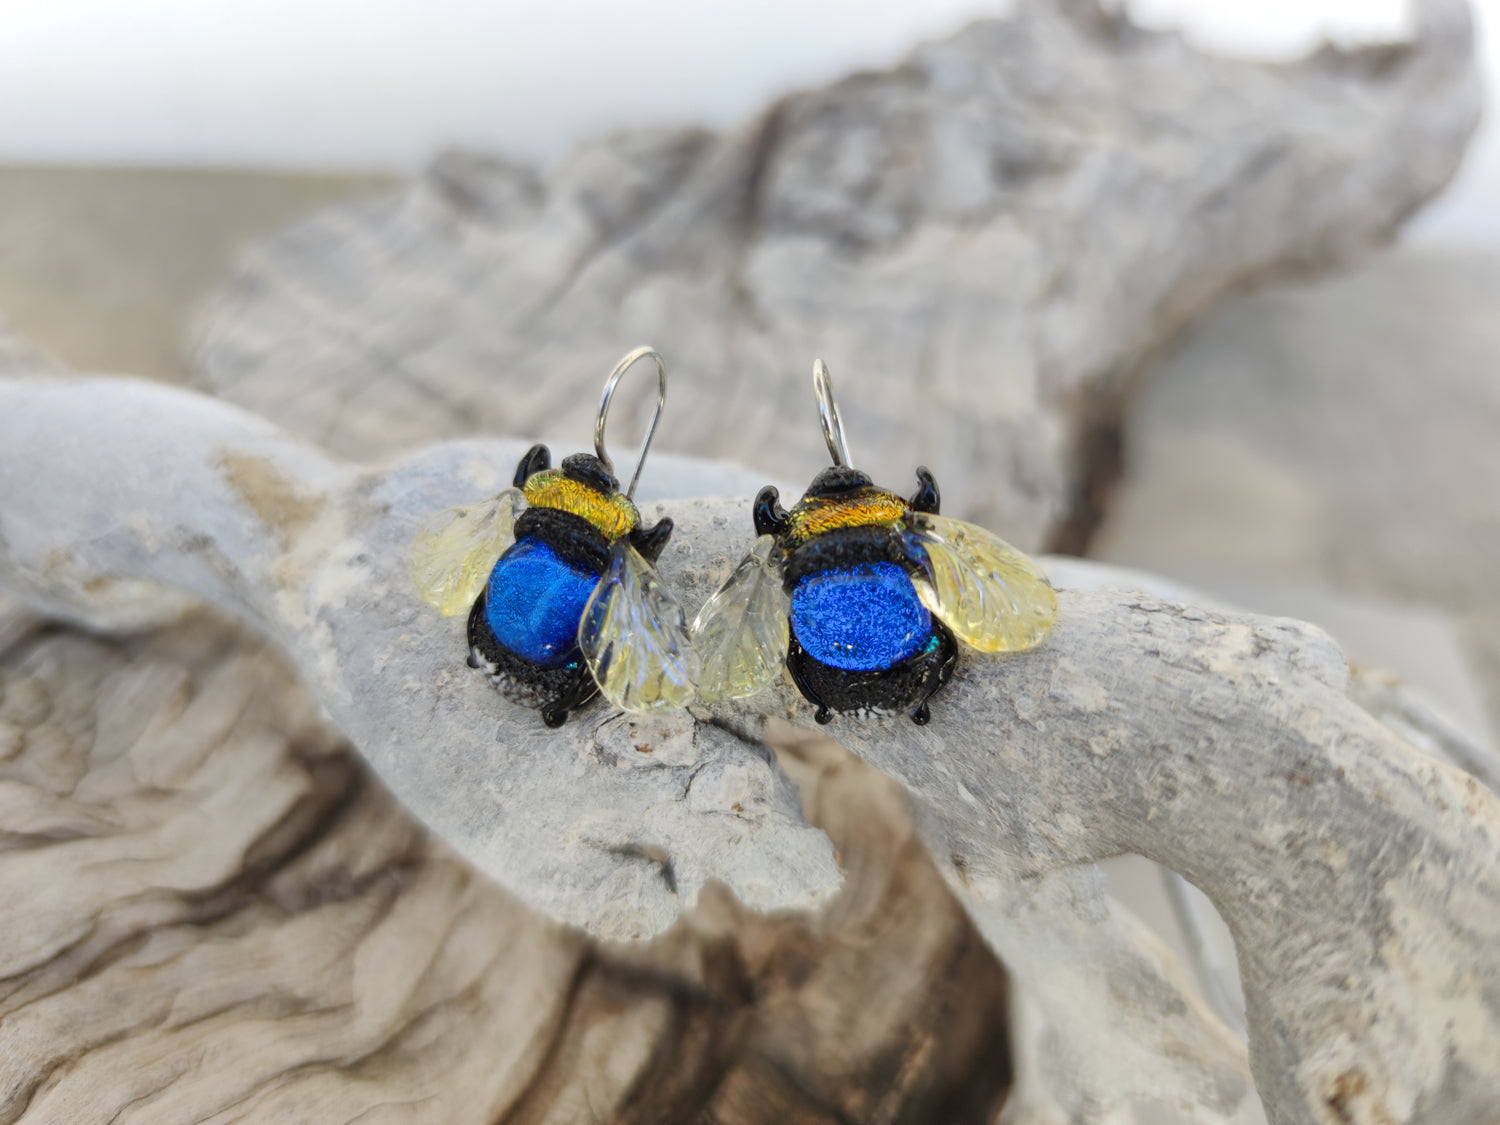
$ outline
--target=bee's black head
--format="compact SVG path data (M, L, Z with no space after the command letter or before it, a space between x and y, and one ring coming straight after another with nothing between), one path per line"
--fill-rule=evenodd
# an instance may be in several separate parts
M596 455L584 453L577 453L565 457L561 463L560 469L566 477L589 486L606 495L618 492L618 482Z
M858 492L873 485L871 478L865 473L847 466L832 466L821 471L813 480L804 493L804 499L835 499L841 496Z

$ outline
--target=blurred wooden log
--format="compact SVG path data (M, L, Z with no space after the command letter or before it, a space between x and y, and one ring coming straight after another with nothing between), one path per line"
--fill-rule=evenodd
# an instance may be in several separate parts
M794 737L784 747L812 819L831 835L849 874L841 895L818 915L758 916L713 887L674 929L642 948L602 945L530 911L451 854L390 800L263 641L213 616L199 615L157 634L113 644L58 630L19 644L0 663L0 1123L372 1121L532 1125L572 1121L766 1123L992 1121L1008 1087L1006 977L912 835L899 788L828 741Z
M660 447L741 462L801 483L825 462L806 381L815 354L831 363L857 461L881 480L903 480L919 462L934 467L951 511L1000 530L1023 548L1078 541L1094 517L1092 488L1114 468L1112 436L1122 394L1142 358L1223 291L1284 271L1326 268L1377 244L1451 176L1477 119L1481 97L1465 0L1418 0L1415 41L1349 53L1326 49L1294 65L1261 65L1198 53L1174 35L1141 31L1090 0L1025 0L1014 14L919 48L898 66L783 98L742 129L724 136L673 128L591 141L548 173L499 160L454 153L400 194L335 207L262 244L201 318L195 360L203 385L355 460L457 434L588 433L601 375L625 348L645 339L661 349L677 372Z

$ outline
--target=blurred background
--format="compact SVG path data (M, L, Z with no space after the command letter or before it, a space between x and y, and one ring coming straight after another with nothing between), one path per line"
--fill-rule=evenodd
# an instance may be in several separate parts
M13 327L82 369L109 367L163 376L183 369L178 311L221 276L237 249L318 204L420 169L439 150L455 146L527 160L556 161L581 139L629 126L694 124L721 128L740 123L780 92L826 82L853 70L891 65L921 39L950 34L974 18L1005 13L1008 5L967 0L846 0L607 4L584 0L544 4L471 0L279 0L248 6L225 0L0 0L0 308ZM1249 57L1291 59L1327 38L1347 46L1410 34L1411 6L1396 0L1139 0L1126 9L1143 26L1179 28L1192 44ZM1500 127L1489 119L1449 192L1415 219L1405 238L1419 244L1500 247ZM1500 69L1500 0L1477 0L1478 35L1488 71Z
M891 65L920 40L951 33L973 19L1006 13L1008 4L991 0L763 0L707 0L689 5L660 0L618 5L582 0L537 4L459 0L271 0L250 7L227 0L3 0L0 4L0 161L18 165L100 165L393 174L415 172L440 148L459 146L535 160L555 159L582 138L628 126L692 124L723 128L742 121L779 92L829 81L850 71ZM1412 6L1400 0L1135 0L1114 4L1142 26L1178 29L1198 46L1244 57L1293 59L1327 39L1345 45L1409 37ZM1500 244L1500 215L1483 201L1500 197L1500 133L1492 121L1475 145L1461 181L1412 231L1416 238ZM1477 0L1480 43L1491 73L1500 63L1500 4Z
M1010 8L974 0L640 0L632 4L458 0L134 0L0 0L0 323L63 366L203 385L221 377L195 348L202 307L257 249L305 219L358 200L401 193L441 153L456 149L536 166L541 181L593 137L635 127L739 128L780 95L897 64L918 44ZM1451 184L1410 218L1389 247L1238 282L1141 362L1111 424L1119 449L1097 487L1097 520L1064 542L1055 532L1023 544L1065 548L1151 573L1248 609L1307 618L1330 630L1358 664L1419 688L1463 733L1490 745L1500 720L1500 334L1500 0L1472 0L1487 111ZM1116 8L1144 27L1176 30L1201 50L1272 62L1304 57L1326 40L1348 49L1412 36L1413 5L1392 0L1139 0ZM1111 873L1121 891L1179 950L1185 947L1155 877L1126 863Z

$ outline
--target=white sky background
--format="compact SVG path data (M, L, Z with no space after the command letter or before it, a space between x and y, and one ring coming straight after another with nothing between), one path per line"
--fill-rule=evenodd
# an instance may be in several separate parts
M889 64L920 38L949 33L974 16L1002 12L1002 0L377 0L0 0L0 162L153 164L314 169L412 170L443 145L457 144L545 161L582 137L621 126L650 123L733 124L784 89L821 82L856 68ZM1402 0L1132 0L1138 22L1183 28L1196 43L1216 50L1286 58L1306 50L1325 33L1345 43L1387 38L1407 31L1409 14ZM1500 244L1500 129L1490 120L1456 187L1415 225L1419 239ZM1478 10L1489 75L1500 81L1500 0L1470 0Z

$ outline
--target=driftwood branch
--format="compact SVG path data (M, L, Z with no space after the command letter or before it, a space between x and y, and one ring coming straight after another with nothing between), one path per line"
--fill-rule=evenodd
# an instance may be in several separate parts
M810 361L821 354L839 379L843 411L861 466L883 481L905 480L916 463L932 465L953 511L1000 530L1024 549L1077 540L1095 518L1090 489L1113 468L1109 431L1138 362L1222 292L1278 272L1329 267L1381 242L1456 169L1482 104L1464 0L1417 0L1417 39L1348 54L1328 49L1294 65L1262 65L1198 53L1175 35L1142 31L1091 3L1027 1L1014 14L919 48L899 66L786 97L733 134L661 129L589 142L549 172L461 154L443 159L401 194L335 207L262 244L201 319L194 359L203 384L341 455L361 460L425 442L475 433L588 433L599 376L634 341L655 343L675 370L662 447L741 462L802 483L825 462L806 387Z
M1107 902L1090 862L1134 851L1185 875L1211 898L1235 934L1249 1007L1252 1067L1275 1122L1481 1120L1500 1092L1492 1051L1500 1021L1500 804L1476 781L1417 752L1350 699L1347 663L1326 636L1300 623L1186 607L1110 590L1062 591L1057 630L1042 650L1011 659L968 657L926 729L901 721L838 724L830 733L906 788L920 835L985 936L1015 975L1026 1036L1019 1062L1039 1101L1083 1118L1144 1097L1189 1101L1227 1117L1244 1093L1238 1044L1188 993L1165 957ZM284 649L319 701L396 794L462 854L532 906L612 936L656 933L716 878L753 907L812 904L831 894L838 878L826 838L803 822L795 795L764 749L765 721L809 722L807 708L789 687L717 711L654 721L622 717L596 706L558 732L502 701L462 666L460 624L425 610L406 579L406 547L425 513L497 489L517 453L513 444L472 442L426 448L384 470L356 471L225 405L140 383L0 381L0 583L35 608L95 623L117 621L120 583L171 583L257 624ZM692 612L749 542L747 500L659 503L680 528L661 567Z
M644 936L664 929L711 875L749 905L765 909L814 905L840 881L826 838L803 824L795 795L759 748L684 716L646 723L619 718L589 724L589 739L564 757L541 724L496 725L493 692L470 676L449 645L463 621L438 617L418 600L407 573L415 520L504 487L522 448L441 450L436 464L410 460L392 476L363 476L258 419L209 399L128 381L0 383L0 478L8 495L0 522L0 561L12 590L36 610L98 628L129 629L181 613L184 590L257 625L282 646L329 713L409 808L482 868L538 909L612 937ZM479 806L463 808L450 800L455 787L485 794ZM640 816L653 822L654 841L639 837Z
M534 1125L601 1120L637 1125L704 1119L736 1125L837 1119L991 1122L1008 1085L1005 974L936 874L905 817L900 789L826 740L801 738L780 747L810 814L836 844L849 876L841 895L817 915L759 915L714 888L671 934L645 945L607 947L525 908L424 832L367 773L263 640L205 613L145 637L107 643L57 629L0 652L0 1116L5 1124L394 1121L410 1125ZM868 981L881 981L879 1008L871 1007Z
M1380 240L1456 166L1479 106L1467 11L1461 0L1421 0L1415 42L1273 68L1208 57L1085 5L1038 3L915 52L903 67L787 98L737 134L655 131L588 144L552 173L453 155L401 195L336 208L265 244L202 318L197 357L204 382L293 431L195 397L124 382L0 383L0 643L25 665L0 684L0 880L23 900L3 913L9 944L0 978L1 1120L400 1119L548 1121L589 1114L645 1121L691 1112L931 1119L956 1110L916 1078L941 1057L981 1118L1005 1091L1007 1040L982 1016L1007 1002L1002 975L973 950L923 856L872 889L852 802L822 801L807 775L853 768L796 730L808 711L789 689L719 711L645 722L593 709L558 733L502 702L462 666L458 625L427 612L405 582L405 548L426 512L498 489L520 443L436 445L382 470L353 467L295 438L359 460L470 431L586 433L597 379L627 341L652 339L677 370L663 444L748 461L796 487L823 459L804 384L812 354L834 364L861 461L884 480L931 460L955 509L1033 547L1084 528L1118 400L1140 358L1220 291L1273 271L1331 264ZM1014 1122L1097 1121L1166 1101L1226 1122L1245 1108L1244 1048L1194 998L1167 954L1105 896L1092 860L1135 850L1192 879L1230 923L1239 950L1255 1075L1273 1122L1488 1122L1497 1097L1497 817L1493 797L1391 731L1482 771L1492 761L1399 694L1356 680L1326 638L1307 627L1110 591L1063 591L1058 633L1042 651L1009 661L969 659L930 726L840 723L831 732L905 787L921 840L987 940L1013 970ZM178 616L203 598L265 632L399 800L516 898L489 887L401 816L245 639L189 620L109 675L109 648L72 637L26 637L40 614L125 633ZM800 989L801 968L776 968L791 926L734 905L717 882L753 909L816 908L806 963L847 955L870 930L896 928L962 977L908 971L873 1040L820 1049L851 1002L836 980L881 977L900 943ZM662 569L692 609L723 576L750 536L744 500L671 500L680 529ZM659 497L736 496L760 481L720 466L654 458ZM612 937L669 933L637 952L601 951L520 904ZM946 1032L941 1005L969 985L977 1023ZM910 909L941 922L901 929Z

